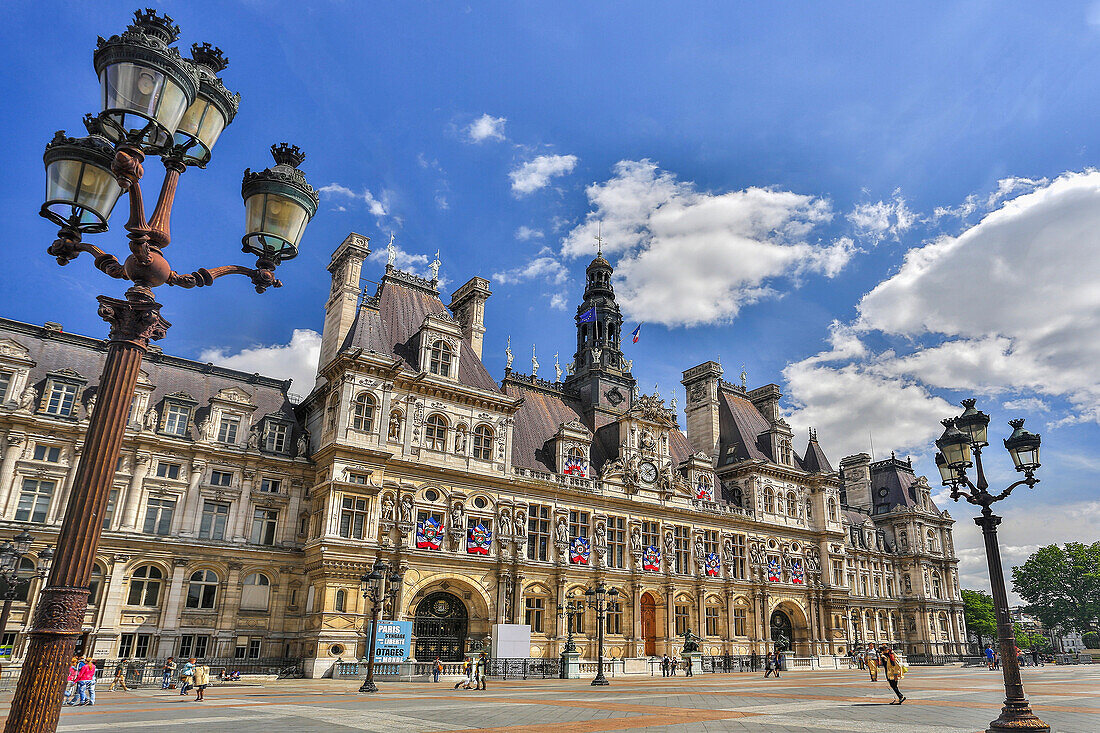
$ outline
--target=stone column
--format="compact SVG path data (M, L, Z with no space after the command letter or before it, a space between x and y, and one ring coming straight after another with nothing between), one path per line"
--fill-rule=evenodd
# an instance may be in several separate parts
M562 651L568 631L567 625L568 619L564 611L567 602L565 594L566 592L566 579L562 573L557 573L555 577L556 583L556 617L555 622L556 626L557 648L556 652L559 656Z
M725 606L726 614L726 642L723 646L723 652L733 654L734 632L735 628L733 608L735 591L732 587L727 586L724 590L726 602Z
M121 529L135 530L137 525L143 482L150 466L151 454L139 451L135 454L133 471L130 483L126 492L124 513Z
M289 500L285 512L285 518L277 535L277 544L288 545L297 544L297 534L302 495L305 490L301 480L297 478L283 479L287 486ZM368 527L374 523L374 514L372 510L368 523ZM377 537L376 532L367 536ZM369 527L365 532L370 532Z
M83 442L78 442L73 446L69 469L55 501L52 506L49 514L48 521L55 522L63 515L79 462L79 458L83 448Z
M697 605L696 634L702 638L706 638L705 617L705 592L704 585L702 580L696 580L696 599Z
M0 492L7 492L3 517L8 518L12 517L16 508L19 494L18 488L13 485L13 478L16 464L22 452L26 439L26 435L22 433L9 432L6 437L6 443L0 463Z
M219 588L219 594L222 599L219 605L220 610L216 627L218 637L223 639L227 636L227 632L235 637L242 590L242 581L240 574L243 564L239 562L228 562L229 573L225 581ZM269 610L271 607L273 591L269 591ZM231 649L228 656L232 656Z
M635 581L631 583L631 607L632 639L628 646L627 655L634 657L639 657L644 655L644 641L642 637L640 598L642 590L639 582ZM640 643L643 647L639 650Z
M232 535L232 542L247 542L248 521L251 510L250 497L253 480L256 472L252 470L244 470L242 474L242 483Z
M524 610L521 606L523 602L523 588L525 577L522 573L514 573L514 580L512 606L512 617L506 623L518 624L522 622Z
M186 537L194 537L197 533L199 522L199 515L201 511L201 493L200 484L207 465L205 461L196 460L192 462L190 477L183 514L183 521L180 534Z
M173 566L168 588L161 625L161 634L158 647L158 654L163 657L169 656L173 654L179 634L183 596L183 590L186 577L185 567L189 564L190 560L185 557L176 557L173 561Z
M666 604L664 642L665 650L671 657L674 652L673 647L673 640L675 637L675 587L671 582L665 586L665 606Z

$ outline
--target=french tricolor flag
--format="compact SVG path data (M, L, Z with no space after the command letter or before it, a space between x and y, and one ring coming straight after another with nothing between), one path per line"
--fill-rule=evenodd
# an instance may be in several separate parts
M639 340L640 329L642 324L640 324L632 331L632 343L637 343Z

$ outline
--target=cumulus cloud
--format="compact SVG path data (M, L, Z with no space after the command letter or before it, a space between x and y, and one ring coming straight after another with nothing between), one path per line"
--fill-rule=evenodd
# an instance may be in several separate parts
M615 266L619 301L634 319L673 325L693 325L729 322L744 305L779 295L781 278L796 285L804 275L816 274L833 277L844 268L857 249L850 238L823 243L812 236L816 228L832 220L833 212L827 199L757 186L739 191L713 193L698 190L693 182L680 180L648 160L618 162L609 181L591 184L585 192L593 209L585 221L572 229L563 239L562 252L566 257L590 257L594 252L598 225L602 228L604 253L621 255Z
M387 212L386 206L376 198L368 188L358 192L346 186L335 182L316 189L325 198L340 199L364 203L372 216L379 217L386 216ZM343 211L345 207L337 207Z
M859 238L872 244L877 244L887 237L896 241L918 221L919 217L911 210L899 192L895 191L893 198L888 201L867 202L856 205L846 218L853 226Z
M568 271L556 258L544 255L536 258L521 267L494 273L493 276L494 280L502 284L516 284L536 279L541 279L556 284L564 284L568 276Z
M289 342L285 344L259 345L243 349L235 353L222 349L208 349L201 352L199 360L250 373L256 373L281 379L292 379L292 385L290 391L302 395L308 394L312 389L315 381L321 341L321 334L309 329L295 329Z
M430 279L431 275L428 268L434 256L408 252L395 243L396 255L394 265L396 269ZM369 254L368 261L383 268L388 261L388 246L381 246ZM446 287L447 280L441 273L438 279L440 291Z
M576 166L578 159L575 155L540 155L533 160L524 163L510 173L512 192L518 196L526 195L549 185L551 179L571 172Z
M507 120L503 117L494 117L486 113L472 122L465 130L468 141L475 143L480 143L488 140L501 141L505 139L503 129Z
M563 293L555 293L551 295L550 302L551 308L564 311L567 310L568 305L566 297Z
M525 226L521 226L516 230L515 235L516 239L523 241L529 241L535 239L541 239L545 236L542 231Z

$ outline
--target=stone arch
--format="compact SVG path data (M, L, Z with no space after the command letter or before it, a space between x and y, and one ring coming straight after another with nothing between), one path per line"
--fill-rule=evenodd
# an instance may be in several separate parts
M777 612L783 614L789 620L791 636L789 652L793 652L797 656L809 656L812 652L812 646L810 642L810 630L805 610L800 603L792 599L785 599L773 605L769 614L765 621L769 627L768 637L771 641L771 647L775 646L777 640L772 637L772 629L777 628L773 621Z
M651 590L646 590L641 593L639 602L640 626L642 641L642 653L647 656L656 656L657 622L657 615L660 605L658 592Z
M414 617L417 604L433 591L440 590L448 591L460 598L466 604L471 625L471 633L487 633L489 624L492 617L493 601L480 581L475 579L452 573L437 573L423 576L412 587L406 587L404 607L401 611L402 618L410 620Z

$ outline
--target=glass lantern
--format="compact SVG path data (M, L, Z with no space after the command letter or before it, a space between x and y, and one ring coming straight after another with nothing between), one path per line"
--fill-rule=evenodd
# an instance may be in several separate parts
M306 225L315 213L319 204L319 198L316 192L306 181L304 174L297 168L306 156L296 147L284 143L270 148L276 165L271 168L255 172L246 169L242 189L246 210L246 235L242 238L243 250L278 264L297 255L298 246Z
M943 485L948 486L954 485L959 479L954 471L948 464L942 453L937 453L935 457L936 466L940 474Z
M1040 435L1032 433L1023 428L1024 419L1016 419L1008 422L1014 429L1010 437L1004 440L1005 448L1009 451L1017 471L1032 472L1040 466L1039 459L1039 453L1041 440Z
M988 446L988 425L990 420L989 415L975 408L976 399L964 399L961 404L966 409L954 422L960 431L969 436L971 443L981 446Z
M192 48L192 60L199 82L197 98L186 110L175 132L175 144L178 150L183 150L182 159L185 164L203 167L210 161L212 148L225 128L233 119L239 106L240 95L228 91L217 74L228 66L228 62L221 50L209 44L194 44Z
M106 39L100 38L94 56L94 65L101 84L104 132L113 144L127 142L157 153L169 144L185 112L197 97L199 81L196 72L171 44L178 38L179 28L169 16L160 16L154 10L135 11L135 20L122 34Z
M53 139L46 147L44 158L46 173L46 197L39 214L61 227L71 227L82 233L99 233L107 230L109 217L122 192L111 170L114 149L105 139L97 135L80 138L68 138L63 131L58 131Z
M946 429L936 443L948 464L954 470L971 466L970 438L956 427L954 419L944 419L943 423Z

